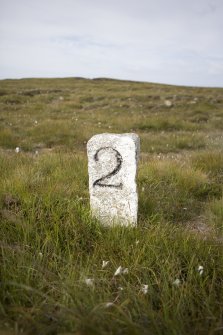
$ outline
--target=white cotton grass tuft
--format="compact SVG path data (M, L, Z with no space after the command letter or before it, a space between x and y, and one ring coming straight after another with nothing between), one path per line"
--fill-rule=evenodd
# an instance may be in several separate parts
M204 267L201 265L199 265L197 270L200 276L201 275L202 275L204 271Z
M104 261L103 259L102 264L102 269L104 269L109 263L109 261Z
M114 276L117 276L123 274L128 274L129 272L128 268L122 268L122 266L119 266L116 270L114 274Z
M129 272L128 268L124 268L122 271L123 274L128 274Z
M89 287L93 287L94 285L94 279L90 278L85 278L84 280L85 284Z
M145 295L148 293L148 285L147 284L143 284L141 287L140 291Z
M16 153L19 153L21 151L20 147L16 147L15 150Z
M175 281L173 281L172 285L173 283L173 285L178 287L181 283L180 279L176 278L178 279L175 279Z
M114 304L113 302L108 302L106 303L105 304L105 308L109 308L115 305Z
M114 276L117 276L121 274L122 272L122 268L120 265L116 270L114 274Z
M170 107L172 106L172 102L169 100L165 100L164 102L165 106Z

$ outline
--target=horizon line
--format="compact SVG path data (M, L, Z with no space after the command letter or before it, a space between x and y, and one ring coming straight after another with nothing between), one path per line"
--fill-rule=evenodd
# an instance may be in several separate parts
M201 88L208 89L206 88L215 89L223 89L223 86L205 86L193 85L175 84L171 84L160 82L151 82L142 80L125 79L109 77L91 77L71 76L65 76L67 77L59 76L51 77L45 76L47 77L41 77L35 76L33 77L28 77L0 78L0 81L15 80L27 80L38 79L42 80L57 79L68 79L87 80L104 80L119 81L135 83L148 84L156 85L171 86L179 87L194 88Z

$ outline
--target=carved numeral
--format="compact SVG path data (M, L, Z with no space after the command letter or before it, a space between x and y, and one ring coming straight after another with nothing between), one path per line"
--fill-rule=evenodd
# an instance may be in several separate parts
M94 156L94 159L96 162L99 161L99 157L98 156L99 152L109 150L114 150L117 163L116 167L110 172L106 175L94 181L93 186L95 186L97 185L101 187L111 187L118 188L122 189L123 185L122 183L118 184L105 184L101 182L105 180L106 179L108 179L115 175L120 171L122 164L123 160L121 154L115 149L111 147L103 147L99 149L98 149Z

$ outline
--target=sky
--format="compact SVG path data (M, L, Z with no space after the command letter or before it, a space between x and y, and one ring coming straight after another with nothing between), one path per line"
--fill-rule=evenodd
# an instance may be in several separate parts
M102 77L171 84L191 86L200 86L223 87L223 0L37 0L0 0L0 79L11 78L46 77L80 77L91 78Z

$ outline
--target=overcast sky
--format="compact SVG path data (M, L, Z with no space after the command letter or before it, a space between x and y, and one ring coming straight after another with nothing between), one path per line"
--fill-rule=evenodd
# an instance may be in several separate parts
M0 78L47 77L73 77L78 76L90 78L105 77L163 83L199 86L218 86L223 87L223 0L0 0Z

